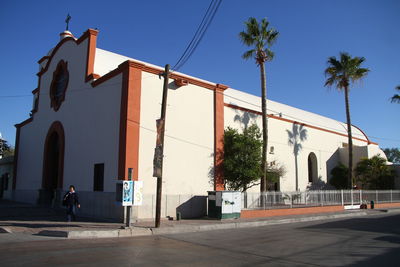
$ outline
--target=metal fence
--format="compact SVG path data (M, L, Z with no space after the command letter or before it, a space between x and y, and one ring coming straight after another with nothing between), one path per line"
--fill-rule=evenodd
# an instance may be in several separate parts
M242 209L265 209L288 208L337 205L358 205L372 201L376 203L383 203L400 202L400 190L321 190L319 191L306 191L284 192L280 192L250 193L246 192L242 193L242 203L241 205Z

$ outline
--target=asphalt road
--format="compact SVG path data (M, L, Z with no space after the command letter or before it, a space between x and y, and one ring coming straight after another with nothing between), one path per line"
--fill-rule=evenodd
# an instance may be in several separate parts
M277 225L264 227L179 234L171 235L113 239L65 240L24 235L0 234L0 266L40 266L44 265L53 266L63 265L106 266L261 266L394 266L400 266L400 217L398 213L349 219Z

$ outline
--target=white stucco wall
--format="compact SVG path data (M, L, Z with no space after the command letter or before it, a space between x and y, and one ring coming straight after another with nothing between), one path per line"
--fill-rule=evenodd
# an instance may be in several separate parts
M55 121L59 121L63 124L65 135L64 177L63 189L67 189L70 184L74 184L79 192L84 192L83 197L88 204L89 214L100 214L105 208L107 214L113 214L113 209L118 210L113 201L118 168L118 158L122 75L120 74L94 88L84 81L86 71L87 39L79 45L70 40L62 45L52 59L48 70L42 77L38 112L34 114L33 121L20 129L17 189L21 192L20 196L31 202L35 201L37 189L41 188L44 146L45 139L50 125ZM170 78L166 122L164 156L163 197L165 203L176 203L168 206L163 204L162 216L175 216L180 205L192 201L193 197L206 195L208 190L213 190L213 175L209 173L213 166L214 154L214 91L191 84L177 88ZM346 124L309 112L268 100L268 113L276 116L321 128L329 131L304 126L308 138L301 143L302 148L297 156L298 166L299 190L305 190L308 185L308 156L312 151L316 155L318 166L318 175L323 182L327 182L330 170L343 158L341 149L347 140ZM149 218L154 216L156 180L153 176L153 159L156 140L156 120L160 117L163 81L158 75L143 71L141 85L141 101L139 155L139 180L144 182L144 203L138 209L139 218ZM274 145L274 154L268 154L268 162L275 161L286 168L286 175L280 180L281 191L295 190L295 158L292 147L288 144L288 131L293 131L293 123L271 118L269 122L269 148ZM54 71L60 59L67 60L70 78L65 100L57 112L50 108L49 89ZM96 48L94 72L102 76L111 71L130 58ZM229 107L224 107L224 126L243 129L245 123L243 119L249 118L248 124L257 123L261 130L261 117L253 114ZM230 104L253 110L260 111L260 98L234 89L227 89L224 93L224 102ZM354 144L370 156L383 152L375 145L367 145L366 138L360 130L353 126L353 136L362 140L354 139ZM93 168L96 163L105 163L104 184L104 194L93 192ZM135 60L153 68L161 68L150 64ZM256 192L260 190L258 186L248 190ZM204 200L197 198L199 204Z
M308 179L308 155L313 152L317 158L318 177L320 177L323 182L327 183L332 168L336 166L341 158L339 150L347 141L347 137L311 127L303 126L307 133L306 140L300 143L302 148L297 155L298 171L298 182L300 190L305 190L309 184ZM295 190L296 178L295 157L293 147L288 144L289 139L288 132L293 132L293 123L272 118L269 118L268 122L269 132L268 152L273 145L274 147L274 154L268 153L268 162L275 161L286 168L286 173L281 179L280 184L281 191L290 191ZM281 115L283 119L295 121L342 134L346 135L346 124L315 114L282 104L268 100L268 114L273 114L278 117ZM229 107L225 107L225 127L229 126L238 129L243 129L246 123L250 126L251 124L256 123L262 130L262 125L261 116ZM225 103L238 106L257 111L261 111L260 104L260 98L232 89L225 90ZM362 132L353 126L353 136L365 140L367 139ZM367 146L367 142L354 139L353 141L355 146ZM256 186L248 191L258 191L260 187Z
M206 195L208 190L212 190L213 186L210 182L209 171L213 164L214 134L214 98L212 90L190 84L179 88L174 87L172 78L170 80L171 88L168 93L168 102L166 119L163 180L163 195L170 195L188 194L197 195ZM163 80L156 75L148 73L143 73L141 101L141 123L140 136L139 177L144 183L144 194L148 196L156 193L156 180L153 176L153 159L156 140L156 119L160 118L162 95ZM143 217L151 217L151 209L147 206L142 206L139 212ZM175 217L175 207L171 207L168 214Z
M65 42L58 50L52 59L47 72L42 75L41 80L40 96L38 112L33 115L33 121L20 128L20 136L18 166L17 190L36 190L41 188L44 145L48 129L54 121L60 121L64 127L65 139L64 169L63 188L66 190L70 184L74 184L79 191L93 191L93 171L95 163L105 163L104 184L104 191L109 192L115 191L115 182L117 175L121 89L122 76L119 75L93 88L90 84L85 82L87 47L87 39L79 45L72 41ZM53 74L58 63L62 59L68 62L69 80L65 100L57 112L50 108L49 90Z

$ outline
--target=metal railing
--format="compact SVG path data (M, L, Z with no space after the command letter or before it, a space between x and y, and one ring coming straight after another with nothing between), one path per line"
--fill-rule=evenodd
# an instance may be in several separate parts
M242 209L266 209L289 208L340 205L358 205L372 201L376 203L383 203L400 202L400 190L319 190L317 191L305 191L283 192L268 192L262 193L256 192L252 193L246 192L242 192L242 203L241 205Z

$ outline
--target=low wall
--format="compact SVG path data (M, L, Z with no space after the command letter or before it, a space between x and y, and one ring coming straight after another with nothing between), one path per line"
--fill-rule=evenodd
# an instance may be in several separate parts
M39 195L39 191L37 190L14 190L12 196L13 194L12 198L15 202L16 201L24 203L27 203L35 205L37 204L37 202Z
M122 222L124 217L124 210L120 203L116 202L115 192L98 192L82 191L78 191L79 200L81 204L81 208L76 212L80 215L95 218L108 219L113 221ZM13 193L13 200L18 202L27 203L35 205L39 204L39 190L14 190ZM55 201L52 207L58 208L62 207L62 201L61 199L65 192L61 192L62 196L60 196L60 199Z
M375 209L393 208L399 207L400 209L400 203L377 203L379 204L375 204ZM370 209L370 204L368 204L368 208Z
M121 204L116 202L116 197L115 192L103 192L77 191L81 205L81 207L77 212L78 214L89 217L107 219L119 222L122 222L124 218L124 209ZM178 211L181 215L181 219L198 218L207 216L207 195L162 195L161 212L161 218L175 217ZM131 216L138 216L133 220L140 220L155 219L156 195L143 195L143 205L134 208L135 212ZM39 204L39 190L14 190L13 200L25 203L29 203L35 205ZM54 204L54 207L61 207L62 197L66 192L61 192Z
M108 219L119 222L123 222L124 214L124 209L121 205L121 203L116 202L116 197L114 192L97 192L81 191L78 192L79 198L80 204L81 202L81 207L78 212L83 215L96 218Z
M243 210L242 209L240 218L252 218L271 217L275 216L298 215L308 214L323 213L343 211L344 210L343 206L330 206L316 207L312 207L285 209L280 209L258 210Z

